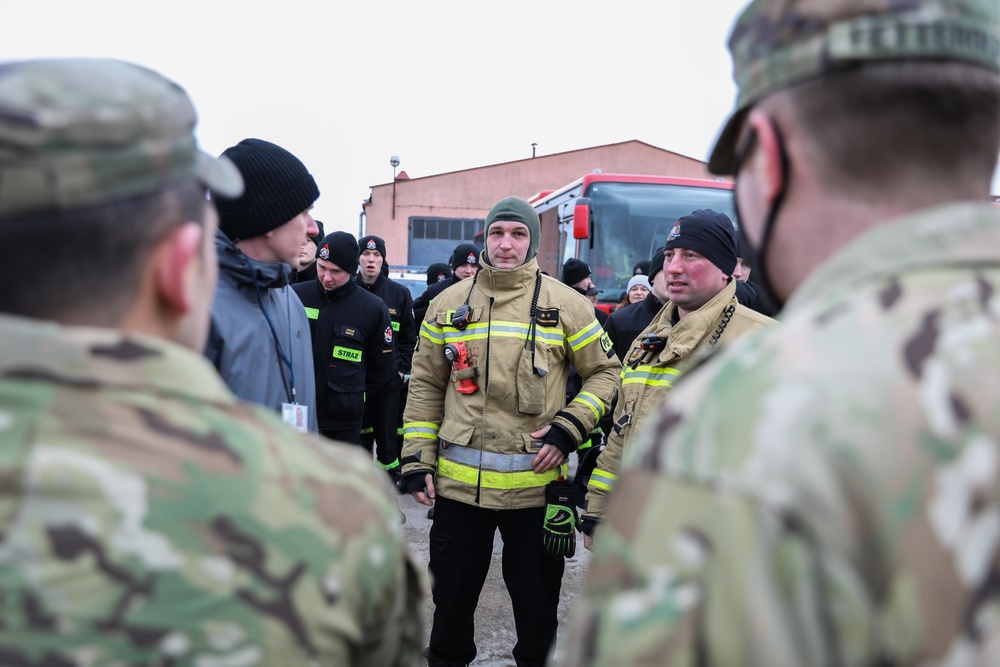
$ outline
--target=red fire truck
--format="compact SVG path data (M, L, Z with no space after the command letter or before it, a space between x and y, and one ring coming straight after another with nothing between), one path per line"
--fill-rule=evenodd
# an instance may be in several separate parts
M723 212L736 222L732 193L733 183L728 181L657 176L593 173L588 174L557 190L542 192L530 199L541 219L541 236L537 258L540 268L556 278L560 277L562 264L571 257L579 258L591 266L593 283L601 290L598 306L608 310L619 301L637 262L651 258L653 250L664 244L670 230L678 218L696 209L705 208Z

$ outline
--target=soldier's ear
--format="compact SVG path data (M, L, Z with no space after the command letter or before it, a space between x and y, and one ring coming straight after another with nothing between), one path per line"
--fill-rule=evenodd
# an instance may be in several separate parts
M199 301L198 291L204 288L198 278L204 269L202 251L204 228L195 222L188 222L172 230L161 240L153 254L153 277L154 287L159 301L176 315L187 315Z
M755 133L756 149L746 156L746 163L741 166L741 176L747 171L752 171L758 186L758 192L771 206L784 187L787 176L783 163L784 157L784 148L773 120L768 114L759 109L752 109L749 114L746 121L750 131Z

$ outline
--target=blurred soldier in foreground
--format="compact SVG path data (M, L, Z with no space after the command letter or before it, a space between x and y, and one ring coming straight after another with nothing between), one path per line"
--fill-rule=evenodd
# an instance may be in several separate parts
M198 151L193 134L195 112L183 90L153 71L113 60L48 60L0 64L0 279L19 287L0 292L0 566L3 604L0 665L415 665L420 656L424 599L418 573L397 533L397 511L384 477L360 452L297 434L267 408L238 401L202 355L217 269L214 240L217 215L205 189L234 197L244 188L239 173L228 160L214 160ZM44 243L55 270L21 282L32 248Z
M917 2L762 0L751 3L736 24L730 41L739 93L737 107L714 146L709 165L714 173L735 175L740 224L758 257L753 275L783 311L779 326L738 342L683 380L631 450L601 532L565 660L571 665L1000 665L1000 254L1000 210L986 202L1000 142L1000 4L995 0L928 0Z

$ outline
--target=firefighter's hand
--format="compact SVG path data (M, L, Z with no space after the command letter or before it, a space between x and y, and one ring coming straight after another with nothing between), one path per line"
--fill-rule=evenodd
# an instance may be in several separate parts
M433 475L430 473L426 473L424 479L424 490L418 491L411 491L411 496L419 503L432 507L436 494L433 479Z
M537 474L541 474L562 465L565 460L565 456L558 447L550 443L546 443L540 449L538 453L532 462L533 471ZM551 427L551 424L529 435L533 440L542 440Z

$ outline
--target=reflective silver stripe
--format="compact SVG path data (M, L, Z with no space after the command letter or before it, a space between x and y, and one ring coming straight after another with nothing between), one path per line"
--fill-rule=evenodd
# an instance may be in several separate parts
M504 472L515 472L528 471L533 469L531 464L536 454L503 454L483 451L472 448L448 443L447 447L439 447L439 456L450 461L471 467Z

